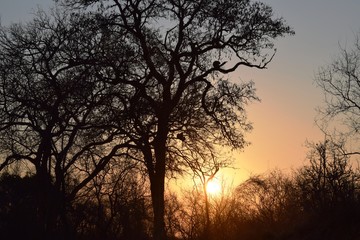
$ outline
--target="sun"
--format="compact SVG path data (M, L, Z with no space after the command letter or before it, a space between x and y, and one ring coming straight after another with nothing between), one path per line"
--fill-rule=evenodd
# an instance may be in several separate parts
M219 195L221 192L221 184L217 179L213 179L207 183L206 190L209 195Z

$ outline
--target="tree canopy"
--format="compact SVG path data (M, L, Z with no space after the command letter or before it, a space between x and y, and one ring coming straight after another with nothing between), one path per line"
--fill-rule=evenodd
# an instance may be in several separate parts
M217 158L216 147L221 146L242 149L246 144L245 133L253 128L247 119L245 108L248 103L257 99L253 82L237 82L227 79L227 75L241 67L266 68L275 53L273 41L277 38L294 33L282 18L274 18L271 6L259 2L231 0L192 1L184 0L110 0L65 0L61 3L67 6L69 21L59 16L56 25L47 24L46 16L40 17L27 30L18 25L2 32L1 48L5 54L2 63L2 109L4 140L10 137L12 144L8 145L9 141L4 141L5 147L9 153L3 165L15 160L24 159L33 163L39 173L44 167L48 176L65 174L79 160L82 166L93 168L84 171L88 176L77 190L93 177L116 155L118 160L129 159L142 163L142 168L149 177L154 217L154 239L165 239L164 206L164 187L166 174L180 173L194 165L194 161L200 163ZM20 85L16 88L8 87L15 83Z

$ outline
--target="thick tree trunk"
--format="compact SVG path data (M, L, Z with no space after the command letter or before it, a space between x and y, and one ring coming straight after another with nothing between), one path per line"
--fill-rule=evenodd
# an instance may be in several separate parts
M153 212L154 216L154 225L153 234L154 240L166 240L165 226L164 215L165 211L164 210L165 206L164 201L165 171L166 153L167 129L165 121L159 121L159 127L158 132L154 146L155 160L154 168L152 172L149 172L150 176L151 191Z
M166 238L165 230L164 211L164 175L160 174L155 174L150 182L151 182L151 189L152 203L154 218L154 225L153 234L154 240L165 240Z
M37 201L36 206L38 214L37 218L38 232L38 239L43 240L50 239L54 230L54 226L56 226L55 207L52 201L53 195L51 183L48 175L46 171L42 170L38 170L36 178L37 190Z

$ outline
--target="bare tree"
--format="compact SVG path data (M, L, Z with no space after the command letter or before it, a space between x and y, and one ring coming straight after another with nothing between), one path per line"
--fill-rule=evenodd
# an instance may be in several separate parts
M277 223L283 223L291 219L291 217L297 214L291 215L296 212L297 206L295 185L291 179L278 170L274 170L265 176L254 176L250 178L245 182L237 187L237 195L242 202L242 204L248 215L253 217L258 221L265 223L271 226Z
M154 216L154 239L165 239L164 206L164 185L166 174L179 172L188 167L186 159L190 159L192 149L200 149L205 152L213 152L216 145L228 145L234 148L243 148L246 144L244 133L251 129L251 124L247 121L245 109L246 104L257 99L254 93L253 83L233 84L225 78L227 73L231 73L240 67L254 67L260 69L266 68L274 55L272 42L275 38L294 33L281 18L274 18L271 7L259 2L242 1L204 0L199 1L171 0L134 0L124 1L120 0L104 1L64 0L65 4L75 7L85 7L86 11L92 13L102 26L106 25L111 32L122 32L124 37L121 41L128 43L132 49L127 53L128 59L134 59L133 64L127 65L127 74L113 74L115 84L120 88L129 89L130 98L128 104L128 120L125 125L119 125L119 129L127 132L127 136L134 145L130 147L135 159L143 162L149 176ZM111 64L112 71L116 72L123 66Z
M308 158L311 165L302 167L297 175L297 184L302 195L302 200L306 209L309 210L321 212L339 207L350 206L356 201L358 192L360 177L358 169L353 169L353 167L349 161L349 156L345 155L344 145L326 139L325 141L318 143L309 143L309 153Z
M340 129L341 137L355 137L358 141L360 126L360 42L359 35L357 35L354 44L351 48L344 47L340 47L340 53L331 64L320 69L315 79L316 84L323 90L325 98L325 105L319 109L320 115L320 124L325 123L325 124L332 120L343 125ZM355 149L346 154L359 154L359 150ZM360 147L356 145L357 148Z
M222 167L227 167L230 163L230 161L226 159L221 159L219 155L218 157L205 155L203 150L201 152L197 154L193 150L192 158L188 160L188 164L193 174L194 189L200 192L199 196L203 196L204 201L205 219L205 225L203 230L204 238L208 239L211 234L211 227L210 208L210 204L208 190L208 186L210 182L214 180L215 176Z
M112 112L122 107L120 104L111 104L118 101L104 82L99 81L97 70L91 64L103 40L103 33L101 29L92 26L85 16L55 11L50 16L40 11L34 20L26 24L15 24L8 27L0 27L0 141L3 161L0 166L0 170L17 161L24 161L33 166L39 189L38 204L40 222L44 228L46 236L58 226L56 222L59 216L66 222L65 213L66 204L70 202L80 190L96 176L113 157L118 157L122 154L118 150L126 144L119 136L119 132L109 120Z
M127 163L124 161L111 161L89 184L80 191L73 204L72 216L78 235L84 238L99 239L143 239L150 235L151 223L151 201L146 179L137 169L132 163Z
M246 239L265 239L269 238L280 239L286 236L290 232L294 231L292 228L298 223L302 212L300 207L298 194L295 182L291 177L286 175L279 170L275 170L263 175L252 176L246 181L238 186L236 190L237 203L241 210L238 218L240 234L249 234Z

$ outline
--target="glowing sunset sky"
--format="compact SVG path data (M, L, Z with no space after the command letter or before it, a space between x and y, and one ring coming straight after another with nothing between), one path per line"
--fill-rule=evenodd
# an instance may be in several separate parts
M254 104L249 109L249 116L254 124L254 130L249 136L252 145L239 155L239 160L237 165L240 169L239 174L247 175L251 173L263 172L276 167L282 170L290 170L304 164L307 150L304 144L306 140L312 141L323 140L323 135L315 125L314 119L316 115L315 108L322 104L323 94L314 84L314 76L320 67L330 63L338 53L339 44L343 46L352 46L355 34L360 31L360 1L356 0L273 0L263 0L273 7L276 16L282 16L296 32L295 36L284 38L277 42L278 53L266 71L245 71L243 79L253 79L256 84L258 96L262 99L261 103Z
M344 46L351 46L355 33L360 31L360 0L262 0L272 6L276 17L282 16L291 27L296 31L296 35L279 40L276 44L278 51L272 63L268 65L268 70L257 70L240 68L235 75L244 80L255 80L258 96L262 99L261 103L252 104L248 109L250 119L254 124L254 129L247 137L253 144L236 156L236 163L237 171L231 171L236 177L244 179L252 173L260 173L276 167L282 170L289 170L304 164L306 151L304 144L306 140L313 141L322 140L323 136L315 125L314 120L316 113L315 108L322 103L322 92L316 88L313 82L314 76L318 68L331 62L338 52L339 43ZM50 0L0 0L0 14L3 26L21 20L27 20L31 18L29 13L34 12L38 3L45 9L54 3Z

